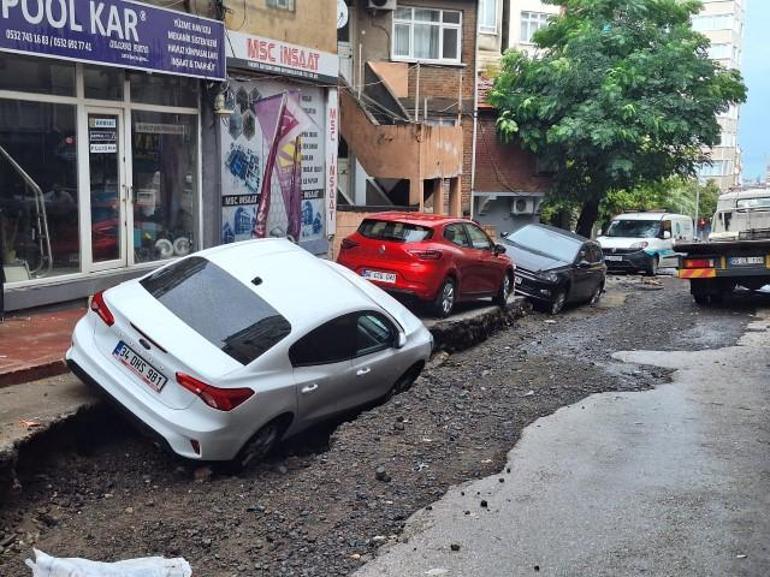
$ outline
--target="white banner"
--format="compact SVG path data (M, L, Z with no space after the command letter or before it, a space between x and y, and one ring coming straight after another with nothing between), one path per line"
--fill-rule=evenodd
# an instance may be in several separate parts
M326 188L326 208L325 213L327 238L336 234L337 206L337 186L339 123L338 93L336 89L329 89L327 93L326 106Z

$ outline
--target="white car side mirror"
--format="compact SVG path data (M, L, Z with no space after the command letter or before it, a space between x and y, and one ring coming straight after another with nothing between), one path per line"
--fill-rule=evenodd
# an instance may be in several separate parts
M663 234L663 239L666 240L671 239L672 235L670 231L664 231Z
M398 335L396 343L396 348L400 349L404 347L407 343L407 337L405 333L403 332L399 332Z

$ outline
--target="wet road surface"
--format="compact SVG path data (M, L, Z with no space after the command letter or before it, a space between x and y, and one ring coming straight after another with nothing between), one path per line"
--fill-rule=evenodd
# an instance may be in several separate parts
M438 575L543 576L765 576L770 574L770 330L770 313L751 324L737 346L691 352L620 352L613 356L621 361L676 369L673 382L649 391L600 393L533 423L524 432L501 473L451 490L443 499L413 516L405 531L408 541L394 546L354 574L359 577Z

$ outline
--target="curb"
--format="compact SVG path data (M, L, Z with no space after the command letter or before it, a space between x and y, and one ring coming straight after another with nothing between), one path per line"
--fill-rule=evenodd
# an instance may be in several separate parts
M69 370L63 358L45 363L0 373L0 388L29 382L67 373Z

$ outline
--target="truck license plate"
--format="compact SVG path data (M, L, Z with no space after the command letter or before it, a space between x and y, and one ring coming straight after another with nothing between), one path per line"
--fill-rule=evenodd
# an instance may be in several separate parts
M765 260L764 257L758 256L753 256L749 257L729 257L729 264L737 266L756 265L763 265Z

